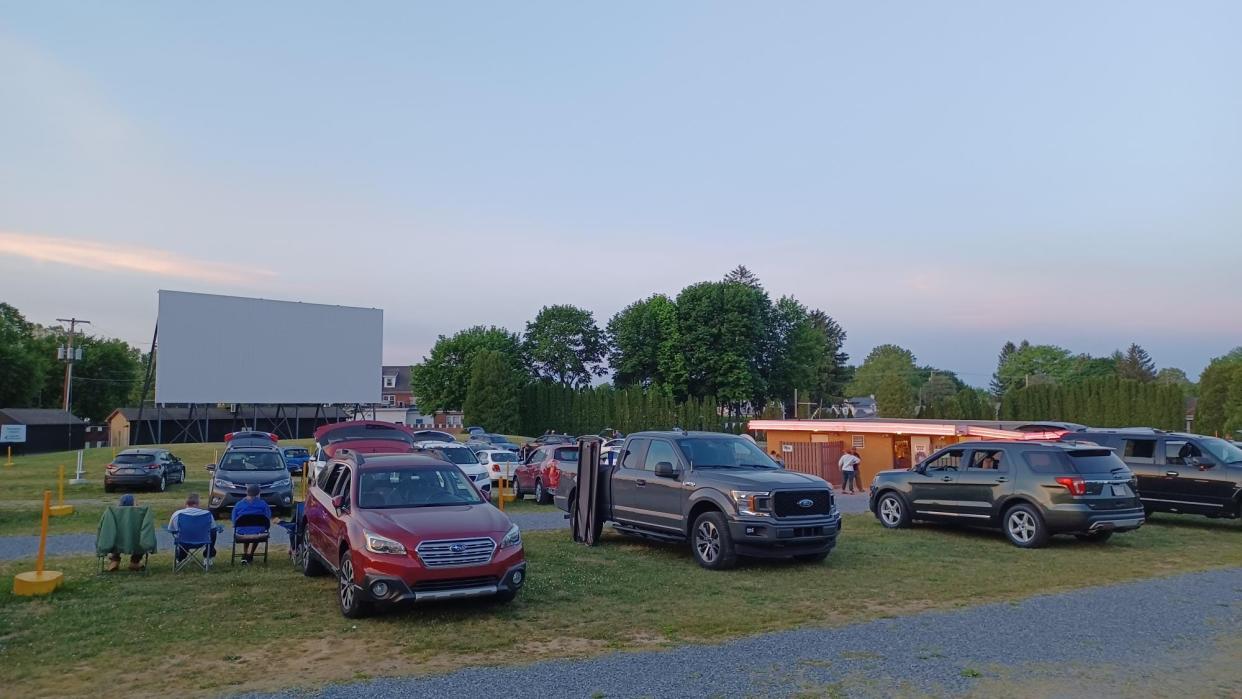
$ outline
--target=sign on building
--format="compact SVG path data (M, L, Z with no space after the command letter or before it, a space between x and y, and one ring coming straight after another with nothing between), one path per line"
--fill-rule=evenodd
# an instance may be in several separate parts
M0 443L24 443L26 440L26 425L0 425Z

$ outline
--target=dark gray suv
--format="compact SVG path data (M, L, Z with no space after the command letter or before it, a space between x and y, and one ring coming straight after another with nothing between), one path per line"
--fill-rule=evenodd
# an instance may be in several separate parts
M1108 448L1051 442L990 441L960 443L940 450L911 470L879 472L871 485L869 507L885 528L901 528L916 520L999 527L1014 545L1025 548L1043 547L1053 534L1070 533L1083 540L1103 542L1115 532L1135 530L1145 522L1144 509L1136 493L1134 476L1124 462Z

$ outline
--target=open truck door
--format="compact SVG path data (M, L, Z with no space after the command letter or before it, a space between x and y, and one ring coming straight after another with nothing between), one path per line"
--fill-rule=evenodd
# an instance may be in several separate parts
M601 536L604 519L602 509L603 495L608 468L601 465L600 459L603 441L600 437L586 436L578 440L578 461L575 499L571 506L571 523L574 541L594 546Z

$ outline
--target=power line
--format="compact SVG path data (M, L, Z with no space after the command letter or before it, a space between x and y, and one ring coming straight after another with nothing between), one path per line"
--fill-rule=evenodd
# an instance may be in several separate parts
M78 324L91 324L91 321L74 318L58 318L57 321L63 323L69 323L67 346L64 350L63 357L66 365L63 394L63 411L70 412L72 369L75 358L73 343L74 333Z

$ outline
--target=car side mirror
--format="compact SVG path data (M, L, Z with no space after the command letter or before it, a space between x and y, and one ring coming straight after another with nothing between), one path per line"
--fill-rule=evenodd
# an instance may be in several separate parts
M657 477L670 478L676 477L677 471L673 464L670 462L663 461L656 464L654 472Z
M209 472L213 472L216 468L216 464L207 464L204 469L208 471Z
M345 509L345 505L344 496L339 495L332 498L331 502L334 509L338 512Z

